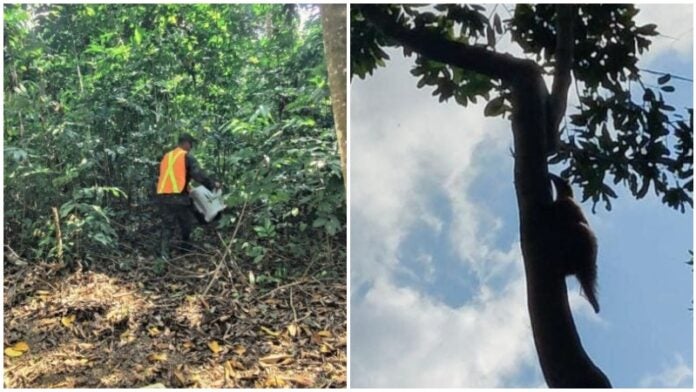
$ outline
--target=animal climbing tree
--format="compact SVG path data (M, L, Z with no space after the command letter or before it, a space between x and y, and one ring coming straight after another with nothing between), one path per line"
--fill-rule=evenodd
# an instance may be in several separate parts
M638 199L643 198L651 187L666 205L683 212L692 206L693 119L691 108L676 108L668 104L669 93L674 91L672 74L649 75L638 68L638 60L650 47L651 39L658 34L656 24L637 25L634 20L639 10L632 5L584 5L518 4L512 12L497 5L491 12L478 5L446 5L424 6L392 5L356 5L351 7L351 75L365 78L389 59L383 47L401 47L406 56L415 56L415 64L411 72L420 88L431 88L440 102L451 99L463 106L485 99L485 116L501 116L510 120L514 142L514 175L520 222L520 233L527 285L528 303L535 344L544 376L550 387L610 386L609 380L587 355L579 339L568 303L566 285L562 275L554 275L552 251L549 246L552 226L547 211L552 201L548 165L557 163L563 166L561 174L583 189L582 199L611 208L611 200L617 197L613 187L624 186ZM507 34L526 56L518 57L496 51L501 40ZM576 107L567 108L571 86L579 101ZM550 91L544 80L547 75L553 79Z

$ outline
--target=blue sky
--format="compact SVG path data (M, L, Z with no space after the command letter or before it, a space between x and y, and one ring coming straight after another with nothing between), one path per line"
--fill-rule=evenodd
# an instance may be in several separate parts
M462 108L451 101L439 105L428 89L416 89L416 79L409 74L412 62L395 49L388 64L366 80L354 79L351 84L350 172L351 232L351 387L459 386L464 387L536 387L544 385L534 350L527 313L510 150L512 138L508 120L483 118L483 104ZM593 215L590 202L582 205L599 239L599 275L601 314L595 315L571 278L569 293L575 320L586 350L617 387L690 387L693 383L692 300L692 270L684 263L692 246L692 210L683 215L663 205L653 194L638 201L622 188L616 188L619 198L608 213L600 204ZM656 39L650 54L641 59L640 67L692 77L692 6L644 6L638 23L656 23L665 36ZM677 107L692 106L692 84L675 82L678 91L669 98Z

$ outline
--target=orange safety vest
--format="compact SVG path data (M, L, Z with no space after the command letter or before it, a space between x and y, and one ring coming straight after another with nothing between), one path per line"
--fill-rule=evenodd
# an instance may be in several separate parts
M179 147L178 147L163 156L160 166L160 172L157 189L157 194L176 194L181 193L185 185L186 177L186 171L185 158L187 151Z

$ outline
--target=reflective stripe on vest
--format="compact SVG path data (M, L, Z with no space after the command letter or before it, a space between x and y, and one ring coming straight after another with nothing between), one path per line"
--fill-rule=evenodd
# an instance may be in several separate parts
M185 185L186 176L185 157L186 151L178 147L171 151L164 156L161 162L157 193L160 194L167 194L180 193Z

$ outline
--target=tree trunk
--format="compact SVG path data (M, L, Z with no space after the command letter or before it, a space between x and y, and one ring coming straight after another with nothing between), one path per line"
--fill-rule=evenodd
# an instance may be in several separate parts
M346 131L346 70L347 66L346 53L347 48L346 41L346 4L321 4L320 9L322 21L325 56L327 64L332 105L344 184L345 186L347 182Z
M526 276L528 307L535 344L543 374L549 387L556 388L569 387L574 388L611 387L609 380L592 361L583 348L574 323L567 296L567 288L563 274L558 273L557 261L551 257L551 237L549 216L546 212L552 201L546 158L546 127L548 115L547 108L548 93L540 72L532 69L513 88L513 112L512 124L515 152L514 174L519 213L521 244Z

